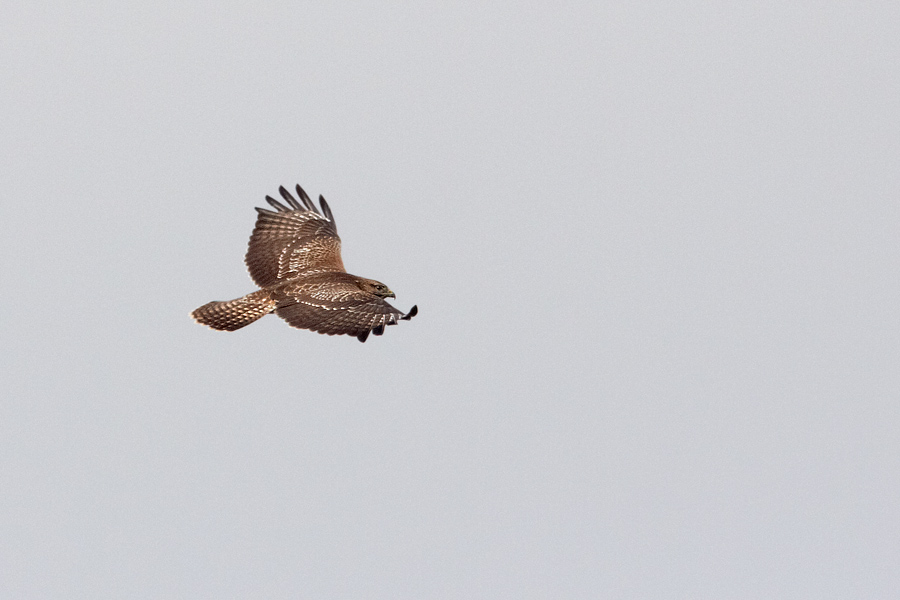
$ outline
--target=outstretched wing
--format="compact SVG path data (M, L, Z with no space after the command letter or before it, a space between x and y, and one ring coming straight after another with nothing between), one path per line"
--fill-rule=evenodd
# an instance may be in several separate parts
M276 314L292 326L329 335L352 335L365 342L369 334L382 335L386 326L395 325L401 320L409 320L417 314L417 307L413 307L408 314L404 314L381 298L360 290L355 284L341 281L320 281L313 283L300 282L278 291Z
M302 188L297 184L296 189L303 204L299 203L283 186L278 189L290 208L267 195L266 200L276 211L257 208L258 216L245 259L251 277L259 287L268 287L299 275L320 272L345 272L340 253L340 242L331 210L324 198L320 195L321 213L316 207Z

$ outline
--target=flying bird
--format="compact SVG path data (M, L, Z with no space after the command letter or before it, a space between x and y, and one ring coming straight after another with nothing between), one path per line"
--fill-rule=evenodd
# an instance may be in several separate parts
M319 195L320 211L301 187L296 185L299 202L283 186L278 189L288 207L268 195L265 200L276 210L257 208L258 216L245 259L251 278L261 289L235 300L210 302L194 310L191 315L197 322L217 330L232 331L239 329L274 311L291 326L329 335L353 335L363 343L371 333L380 337L386 327L411 318L417 314L417 305L404 314L387 302L385 298L395 298L395 294L383 283L346 273L340 253L341 243L330 207L323 197Z

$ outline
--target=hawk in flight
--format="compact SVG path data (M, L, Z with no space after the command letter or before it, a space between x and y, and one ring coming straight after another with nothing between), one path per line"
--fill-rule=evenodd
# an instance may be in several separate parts
M380 336L386 327L411 318L418 313L415 305L406 315L385 301L396 296L386 285L377 281L355 276L346 272L340 254L340 241L330 207L323 197L319 195L320 211L298 184L296 188L300 203L283 186L278 189L288 206L268 196L266 200L275 210L257 208L258 216L245 259L251 277L261 289L235 300L210 302L194 310L191 315L196 321L217 330L232 331L243 327L274 311L291 326L330 335L351 334L364 343L370 333Z

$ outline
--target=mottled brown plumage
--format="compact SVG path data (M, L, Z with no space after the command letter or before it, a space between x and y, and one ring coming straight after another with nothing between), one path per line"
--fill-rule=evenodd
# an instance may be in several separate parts
M257 208L258 216L245 259L251 278L262 289L235 300L209 303L194 310L191 314L196 321L217 330L233 331L249 324L273 311L292 326L330 335L350 334L365 342L369 334L381 335L385 327L411 318L417 314L416 305L405 315L384 300L395 295L383 283L347 274L340 255L340 242L331 210L324 198L320 196L321 213L301 187L297 185L298 202L283 186L278 189L289 207L267 195L266 200L275 210Z

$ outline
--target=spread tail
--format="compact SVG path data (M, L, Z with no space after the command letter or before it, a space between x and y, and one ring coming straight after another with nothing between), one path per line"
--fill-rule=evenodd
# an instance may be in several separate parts
M233 331L243 327L255 321L274 310L276 303L271 299L269 290L260 290L237 299L228 301L214 301L206 304L194 310L191 315L197 322L217 330Z

